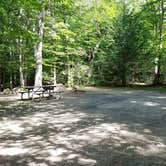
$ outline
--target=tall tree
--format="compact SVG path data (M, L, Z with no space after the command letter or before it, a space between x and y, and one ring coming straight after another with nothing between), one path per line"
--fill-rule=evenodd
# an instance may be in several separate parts
M158 47L159 47L157 54L155 58L155 69L154 74L155 72L153 83L156 85L160 84L161 68L161 54L163 47L163 34L164 30L163 32L164 28L163 30L164 26L163 28L164 22L164 16L165 12L164 5L164 0L159 0L158 3L159 17L159 21L158 25L159 33L158 31L159 35L159 40L158 44L159 43Z
M41 8L42 6L39 16L39 26L38 41L35 49L36 65L35 81L35 86L41 86L42 84L42 56L43 42L44 26L45 10L45 6L42 0L41 1Z

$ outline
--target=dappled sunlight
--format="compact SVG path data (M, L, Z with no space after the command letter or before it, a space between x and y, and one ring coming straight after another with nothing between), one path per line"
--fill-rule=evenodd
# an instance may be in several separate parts
M126 90L122 92L125 94L132 94L133 92L134 91L130 91Z
M75 123L79 123L87 118L90 118L94 120L92 116L84 113L78 112L73 112L69 109L66 113L62 112L62 114L55 114L58 112L39 112L30 117L24 118L25 119L20 118L20 121L16 122L9 121L5 123L1 126L1 138L3 138L3 134L9 133L10 132L15 138L20 139L19 142L11 142L7 139L0 143L0 155L7 156L16 156L22 154L27 155L31 155L39 159L53 163L77 159L77 162L83 165L94 165L97 163L97 159L93 159L83 155L81 151L86 147L100 146L100 144L106 144L108 149L112 150L120 147L126 145L128 150L132 144L138 144L133 150L141 155L147 156L161 154L166 151L166 147L158 137L149 137L148 135L130 131L128 125L124 124L114 123L102 123L95 125L86 126L83 128L77 128L73 130ZM145 128L145 133L151 133L151 131ZM154 144L164 145L162 146L155 146ZM20 137L17 133L22 133ZM100 115L97 117L100 118Z
M133 100L131 101L129 102L131 103L137 103L137 101Z
M166 157L166 153L165 155L166 149L166 145L162 143L158 143L157 145L155 144L150 144L146 145L146 146L145 148L138 146L136 147L135 152L136 152L142 155L147 156L154 156L155 158L156 154L159 154L161 157L163 154L163 157Z
M129 102L133 104L140 104L146 106L153 107L160 106L160 103L151 101L147 101L135 100L130 100Z
M18 144L17 147L12 147L4 148L0 148L0 155L5 156L12 156L24 154L28 152L28 149L23 149L25 148L18 147ZM12 146L11 144L10 146Z
M154 127L149 121L150 109L147 114L141 110L135 111L134 107L139 105L139 108L144 109L150 107L155 108L161 106L159 100L158 102L142 101L136 98L125 100L120 96L113 98L109 95L105 95L106 100L93 100L91 95L88 95L92 102L89 102L88 98L83 99L79 98L68 98L63 101L55 102L54 100L50 101L36 102L28 103L26 107L22 104L8 105L8 108L15 110L18 106L19 114L17 112L12 112L12 117L10 114L4 113L0 122L0 156L12 161L13 157L18 158L22 157L18 161L24 165L35 166L38 162L41 165L76 165L101 166L103 163L102 156L107 156L107 161L109 157L118 156L133 156L147 158L147 163L150 157L158 157L163 160L166 158L166 144L164 128ZM154 114L151 119L157 120L161 117ZM129 110L125 109L127 103L131 103ZM114 103L115 98L119 99L121 104L117 101ZM127 118L131 116L134 119L131 121ZM97 102L95 108L93 101ZM23 110L28 108L28 112ZM83 102L78 105L80 100ZM160 126L163 123L159 123ZM26 164L24 164L26 158Z
M129 103L134 104L140 105L141 107L141 105L149 107L156 109L156 107L159 113L160 110L164 110L166 107L166 101L165 103L166 96L156 96L158 95L154 96L151 96L147 95L145 100L145 98L141 99L143 98L139 98L132 100L134 99L129 100Z
M26 166L48 166L48 164L44 163L36 162L38 163L34 162L30 162L26 164L28 165Z
M83 158L79 158L78 161L79 164L92 166L93 165L97 163L96 160Z
M69 153L72 153L67 150L63 148L56 148L58 149L53 150L55 149L49 149L48 152L49 157L46 159L52 162L59 162L63 160L65 156Z
M144 102L144 105L147 106L153 106L151 107L155 106L159 106L161 104L154 102Z
M160 95L161 96L148 96L148 98L155 99L166 99L166 98L165 94L164 96Z
M22 128L21 126L22 122L18 121L10 120L6 120L8 121L2 121L1 125L0 126L0 134L3 135L4 130L5 132L5 134L9 134L14 133L19 134L23 132L24 130L23 126Z

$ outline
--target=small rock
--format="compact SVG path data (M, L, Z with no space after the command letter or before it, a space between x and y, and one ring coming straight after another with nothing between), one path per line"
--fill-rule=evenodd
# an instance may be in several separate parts
M8 88L6 89L4 89L3 93L4 95L8 95L12 94L12 91Z
M57 84L54 90L56 90L58 92L64 92L66 88L65 87L63 84Z
M13 88L12 91L13 94L18 94L21 90L21 88L17 87L15 88Z

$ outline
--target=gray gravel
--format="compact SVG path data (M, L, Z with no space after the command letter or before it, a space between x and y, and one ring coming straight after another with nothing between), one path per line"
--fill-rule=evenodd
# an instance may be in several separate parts
M55 99L39 101L20 101L0 102L0 166L166 166L166 94L153 91L135 90L92 89L85 92L65 94L63 100L57 101Z

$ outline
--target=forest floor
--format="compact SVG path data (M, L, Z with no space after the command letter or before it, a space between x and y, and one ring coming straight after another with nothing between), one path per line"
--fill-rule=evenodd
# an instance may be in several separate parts
M62 100L56 101L55 99L39 101L0 101L0 166L166 166L166 93L163 93L151 90L115 89L109 89L87 88L85 91L65 94Z

